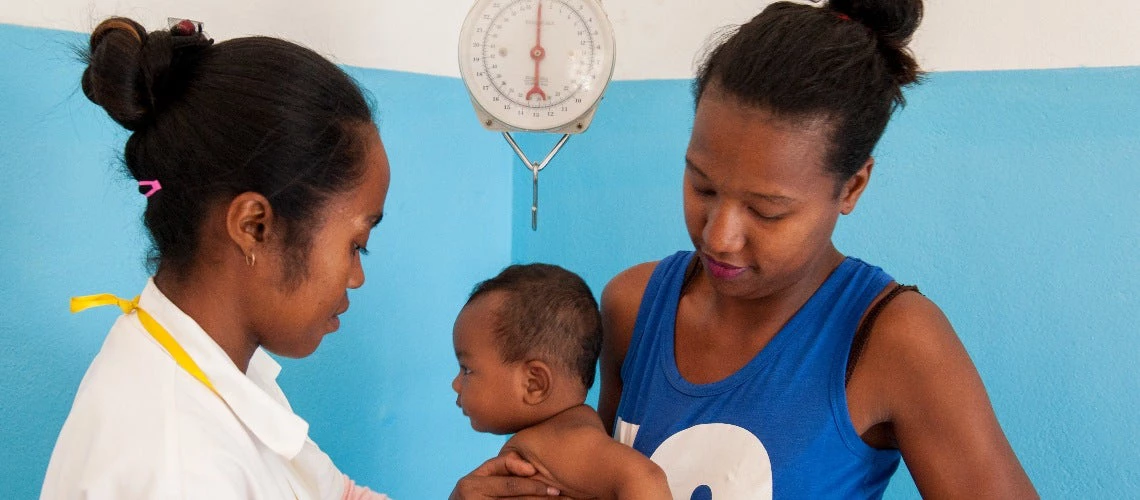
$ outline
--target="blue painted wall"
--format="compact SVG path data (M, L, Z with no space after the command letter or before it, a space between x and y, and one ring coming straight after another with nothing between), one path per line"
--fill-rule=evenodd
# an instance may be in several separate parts
M877 153L880 165L856 213L841 221L836 237L841 250L882 265L902 281L917 283L948 313L979 367L1008 436L1045 497L1129 497L1140 489L1140 473L1133 466L1140 441L1140 370L1137 366L1140 276L1140 169L1140 68L937 74L910 94L910 106L895 119ZM450 325L470 286L512 261L550 261L580 272L597 292L620 269L688 246L680 205L681 162L693 113L686 80L615 82L589 132L573 138L541 175L540 231L529 230L530 178L500 138L477 127L459 80L387 71L349 69L376 98L381 129L394 169L389 205L365 265L369 283L355 293L342 327L310 358L286 361L281 380L297 411L311 422L313 437L351 477L401 498L443 498L457 478L496 451L502 439L473 433L453 405ZM0 254L0 294L10 300L0 319L0 498L35 498L55 439L78 383L115 315L108 310L67 315L67 297L92 292L136 293L145 279L142 199L116 164L126 134L81 95L71 47L84 41L81 34L0 25ZM531 156L542 156L554 138L524 134L521 142ZM916 498L912 483L901 473L890 490L891 498Z
M915 283L947 313L979 369L1007 435L1035 484L1045 498L1123 498L1140 492L1140 472L1134 467L1140 442L1140 335L1140 159L1140 67L1125 68L935 74L908 94L909 106L896 117L879 146L874 176L855 213L840 220L835 239L840 250L880 265L902 282ZM585 135L573 138L540 178L540 230L529 229L530 176L516 159L513 260L555 262L582 273L596 293L620 270L691 246L682 221L681 176L693 110L688 81L617 82L608 92L597 119ZM902 472L894 479L887 498L917 498L913 482ZM524 142L539 157L549 147L549 138L528 135Z
M312 436L354 480L401 498L445 498L455 480L498 451L502 438L474 433L457 408L450 382L457 370L450 338L451 324L472 285L502 269L510 260L510 151L502 148L501 139L478 128L461 83L455 79L372 70L349 70L376 99L381 131L393 169L385 220L375 231L365 263L366 286L349 294L353 302L340 331L326 339L317 353L303 360L285 360L280 380L296 411L310 422ZM95 310L72 316L66 311L69 296L94 292L137 293L145 282L144 260L147 241L140 222L144 199L117 165L127 135L78 90L82 66L76 62L71 49L86 39L80 34L0 25L0 256L0 295L9 301L0 311L0 470L0 499L36 498L57 435L88 363L93 358L116 314L113 310Z

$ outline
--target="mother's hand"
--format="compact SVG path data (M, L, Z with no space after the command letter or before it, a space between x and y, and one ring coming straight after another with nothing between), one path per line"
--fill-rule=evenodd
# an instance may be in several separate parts
M547 499L558 496L560 492L556 489L531 478L536 472L534 466L524 460L516 453L512 452L490 459L459 481L450 496L450 500L475 500L499 498L532 499Z

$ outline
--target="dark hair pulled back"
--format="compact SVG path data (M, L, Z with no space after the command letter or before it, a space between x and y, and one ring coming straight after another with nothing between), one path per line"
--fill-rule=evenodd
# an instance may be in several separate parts
M125 146L124 159L129 174L137 180L158 180L163 188L149 198L143 219L153 241L152 264L178 273L189 268L198 250L200 228L210 205L249 191L264 195L286 228L283 241L290 259L287 271L292 278L302 274L315 220L321 206L334 194L346 190L363 175L364 126L372 123L372 111L357 85L338 67L309 49L278 39L263 37L240 38L215 44L202 34L165 30L148 33L138 22L124 18L108 18L92 32L82 86L85 95L132 133Z
M774 3L711 49L701 66L694 87L697 103L710 85L747 105L766 110L779 118L806 123L822 118L829 128L831 140L826 166L842 181L851 177L868 159L895 109L905 104L902 88L920 80L922 73L907 45L923 18L923 0L831 0L820 8L784 1Z

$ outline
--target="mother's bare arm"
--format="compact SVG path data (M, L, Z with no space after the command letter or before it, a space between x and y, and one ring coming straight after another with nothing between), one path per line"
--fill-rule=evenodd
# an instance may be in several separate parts
M897 444L920 491L925 498L1036 498L1037 494L1001 429L980 378L964 347L940 309L928 299L918 294L906 293L886 306L874 326L848 386L849 406L856 427L884 424Z

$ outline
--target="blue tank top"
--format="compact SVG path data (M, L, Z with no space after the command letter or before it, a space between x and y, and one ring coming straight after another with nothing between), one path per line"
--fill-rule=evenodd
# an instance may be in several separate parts
M674 352L675 320L681 289L693 252L679 252L659 262L647 285L622 369L623 389L614 430L616 438L656 461L667 474L675 500L727 500L773 498L880 498L901 457L897 450L876 450L863 442L851 423L846 402L845 371L853 336L865 310L893 279L880 269L853 258L846 258L805 304L752 360L737 372L718 382L696 385L683 379L676 366Z

